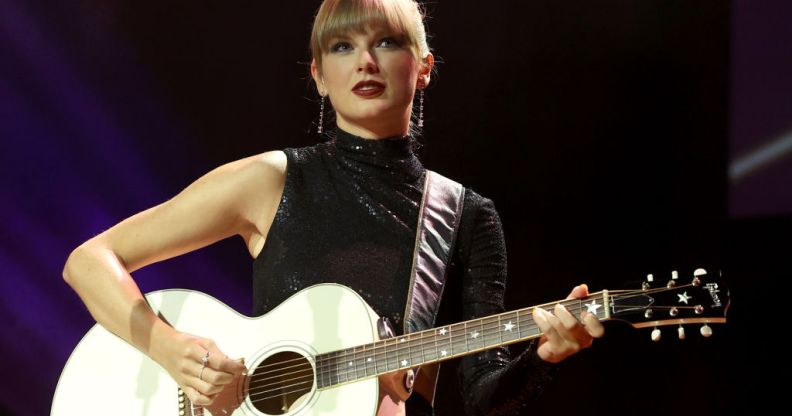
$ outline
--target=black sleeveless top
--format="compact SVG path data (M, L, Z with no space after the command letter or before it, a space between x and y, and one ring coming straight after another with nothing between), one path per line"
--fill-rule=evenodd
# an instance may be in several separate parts
M331 282L345 285L358 292L379 315L391 319L397 332L401 332L410 276L418 213L422 196L425 169L412 151L414 143L408 136L369 141L338 129L333 140L308 147L283 149L287 159L287 173L283 194L264 246L253 263L253 315L265 314L298 291L316 284ZM453 296L457 299L442 302L440 316L455 322L502 312L506 275L506 252L500 220L492 202L471 190L466 189L457 243L449 269L444 297ZM530 349L514 360L510 359L507 349L501 348L462 358L459 372L463 396L470 414L483 414L495 408L515 414L539 393L551 367L539 359ZM446 304L461 309L444 314Z
M334 141L305 148L284 150L287 157L287 176L282 198L264 246L254 263L254 314L260 314L272 309L297 291L318 283L331 282L342 284L356 290L378 314L389 318L400 332L407 297L418 212L421 200L425 170L411 149L411 141L408 137L379 140L366 140L339 130Z

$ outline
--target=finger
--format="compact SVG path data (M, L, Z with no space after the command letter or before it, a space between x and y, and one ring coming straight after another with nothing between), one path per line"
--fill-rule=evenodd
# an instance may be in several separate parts
M208 406L214 401L214 397L210 397L203 394L191 386L186 386L182 389L193 404L201 406Z
M225 385L217 385L212 383L206 379L209 369L205 370L203 375L203 379L198 378L198 376L192 380L191 386L197 391L202 394L209 397L218 393L222 391Z
M218 360L218 364L216 368L220 371L230 375L247 375L247 368L244 361L244 358L235 359L231 359L226 357Z
M208 360L206 362L207 366L210 366L211 361L212 357L212 351L208 350L204 345L200 344L196 344L192 349L189 355L193 359L203 366L204 360Z
M216 386L224 386L230 384L233 380L233 375L220 371L215 370L209 366L204 367L202 363L196 363L197 367L194 367L194 374L197 379Z
M586 331L580 323L561 305L556 305L562 307L558 310L567 315L568 322L565 323L560 317L550 313L548 313L547 319L553 326L561 341L557 344L560 349L559 351L571 352L573 353L581 349L586 348L592 345L593 341L592 337Z
M543 333L549 343L553 344L557 344L564 341L557 332L550 321L549 318L551 314L547 312L543 309L539 307L533 309L533 318L539 328Z
M557 304L553 310L559 325L557 329L558 334L567 341L567 345L572 346L573 350L578 350L590 347L594 340L580 321L578 321L562 304Z
M550 313L541 308L535 308L534 313L534 318L540 328L544 333L544 337L545 342L541 342L537 351L540 357L544 360L550 362L558 362L568 355L565 351L568 349L568 344L560 334L554 324L560 321Z
M601 338L604 334L604 327L596 315L589 313L585 313L582 319L583 319L585 329L592 337L597 338Z
M587 297L589 294L588 287L585 283L574 287L568 296L567 299L578 299Z
M554 306L554 314L562 327L558 331L563 338L576 343L590 344L591 337L578 319L569 312L562 304L559 303Z
M222 352L213 340L207 339L205 345L210 354L209 359L210 366L214 369L228 374L232 376L246 373L247 368L244 363L244 358L238 359L229 359L227 355Z

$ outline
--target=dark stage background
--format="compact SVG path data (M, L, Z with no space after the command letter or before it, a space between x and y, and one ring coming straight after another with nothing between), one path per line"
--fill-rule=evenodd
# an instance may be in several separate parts
M782 376L785 303L768 295L788 293L789 236L792 231L789 158L776 157L771 164L732 176L730 209L729 163L792 130L791 3L784 1L438 1L428 3L430 43L441 63L427 94L425 134L420 154L426 166L461 181L494 200L503 218L510 257L509 309L561 298L576 284L586 281L592 289L621 288L624 281L639 281L648 273L667 278L673 269L687 275L697 266L723 270L734 291L729 324L704 341L692 327L683 342L668 328L660 343L620 323L607 324L607 337L565 363L532 414L752 414L772 406L779 393L769 380ZM0 415L47 414L60 371L73 347L94 322L76 296L61 279L61 267L72 248L122 219L169 198L199 176L220 164L268 150L314 144L318 102L307 75L309 26L318 1L161 2L0 0L0 188L2 192L0 239L0 380ZM144 291L181 286L210 293L240 311L249 311L251 262L240 239L232 239L134 274ZM460 414L452 365L446 365L437 407L439 416Z

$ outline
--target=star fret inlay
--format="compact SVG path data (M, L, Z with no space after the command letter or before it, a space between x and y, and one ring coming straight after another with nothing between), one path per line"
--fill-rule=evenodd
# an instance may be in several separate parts
M597 314L597 310L603 305L597 304L596 299L589 303L583 305L586 306L588 312L595 315Z

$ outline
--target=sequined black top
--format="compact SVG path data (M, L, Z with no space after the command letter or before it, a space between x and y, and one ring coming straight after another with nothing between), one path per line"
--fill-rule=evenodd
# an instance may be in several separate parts
M323 282L340 283L357 291L379 315L388 317L400 332L408 290L419 208L426 171L412 151L413 144L408 136L369 141L338 129L334 140L309 147L283 150L287 157L287 174L283 194L264 247L253 264L254 315L268 312L299 290ZM506 275L506 254L501 223L492 201L467 188L457 242L449 270L445 297L455 294L461 298L442 300L440 315L459 321L490 315L502 312ZM515 414L538 394L551 369L530 350L512 360L506 348L501 348L462 358L459 374L463 397L469 414L483 414L492 411ZM462 309L443 314L443 308ZM420 414L417 409L408 414Z

